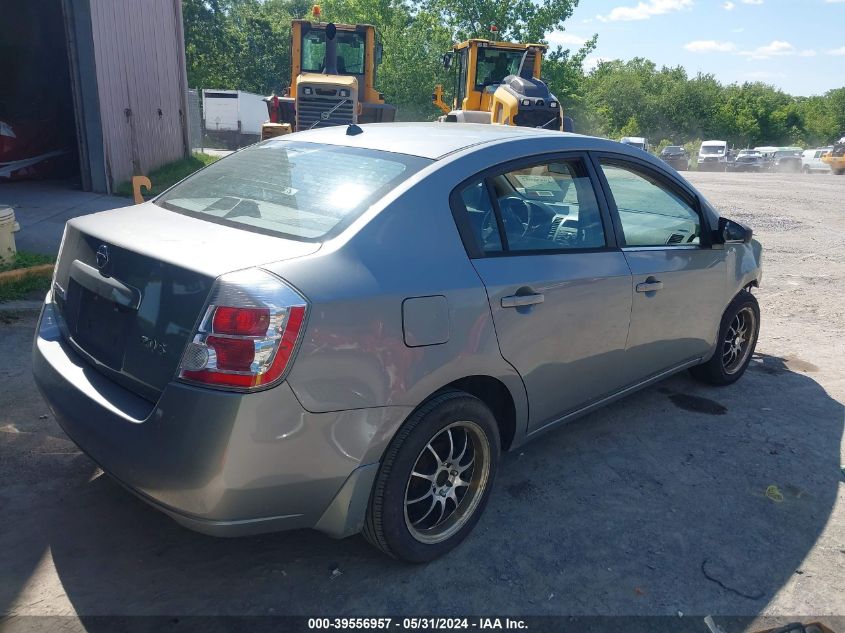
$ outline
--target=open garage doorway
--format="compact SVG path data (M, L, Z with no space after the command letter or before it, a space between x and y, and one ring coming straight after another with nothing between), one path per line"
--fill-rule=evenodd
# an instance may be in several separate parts
M71 188L82 188L83 183L80 171L79 148L65 24L61 0L3 0L3 18L0 22L0 183L22 180L63 180Z

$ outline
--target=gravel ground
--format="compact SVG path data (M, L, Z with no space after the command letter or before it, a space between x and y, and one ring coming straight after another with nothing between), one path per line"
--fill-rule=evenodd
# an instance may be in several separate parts
M844 630L845 597L845 478L842 442L845 375L841 367L845 334L845 177L691 173L690 178L727 216L750 224L764 246L764 283L757 293L762 309L762 330L756 356L746 376L734 386L720 389L702 386L681 375L580 420L504 458L491 503L474 533L451 555L425 566L409 566L384 558L357 536L339 542L305 531L236 539L215 539L187 531L120 489L68 440L51 417L30 378L29 350L34 322L32 313L0 314L0 613L9 615L0 628L95 628L97 615L433 614L683 616L717 614L786 620L823 615L835 631ZM728 632L764 628L763 621L736 620ZM59 620L31 619L27 615L70 616ZM779 495L766 496L768 486L777 486ZM704 631L699 618L690 630Z

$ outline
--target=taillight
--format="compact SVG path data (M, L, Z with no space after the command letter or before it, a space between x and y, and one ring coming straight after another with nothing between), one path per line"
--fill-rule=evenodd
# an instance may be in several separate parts
M258 269L251 269L222 276L216 281L209 304L192 342L188 344L180 365L179 378L188 382L239 390L251 390L266 387L279 381L289 369L307 315L307 302L301 295L274 275Z

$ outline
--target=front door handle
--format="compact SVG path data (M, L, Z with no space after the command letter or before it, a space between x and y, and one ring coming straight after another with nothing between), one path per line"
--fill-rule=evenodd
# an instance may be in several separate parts
M504 308L514 308L539 304L544 302L544 295L541 293L533 293L535 294L514 295L502 297L501 302L501 306Z
M658 291L663 288L663 282L652 278L650 278L646 281L636 285L636 291L639 293L644 293Z

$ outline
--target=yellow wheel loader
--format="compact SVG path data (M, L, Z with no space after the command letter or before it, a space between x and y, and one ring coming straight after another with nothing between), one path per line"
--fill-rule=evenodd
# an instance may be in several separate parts
M454 46L452 52L443 55L444 68L450 69L455 61L455 97L451 107L443 101L443 85L436 86L431 101L444 112L441 121L501 124L561 130L574 132L574 123L564 113L558 100L540 78L542 59L548 47L543 44L526 44L480 39L471 39Z
M363 24L352 25L293 20L291 26L291 73L290 84L282 97L274 95L265 99L268 108L269 120L262 127L261 140L292 132L320 127L358 123L389 122L395 119L396 107L385 103L384 98L374 87L376 70L381 60L382 50L374 26ZM315 6L315 18L320 16Z
M833 174L838 175L845 175L845 135L838 142L834 144L832 151L825 153L821 158L821 160L829 165Z

